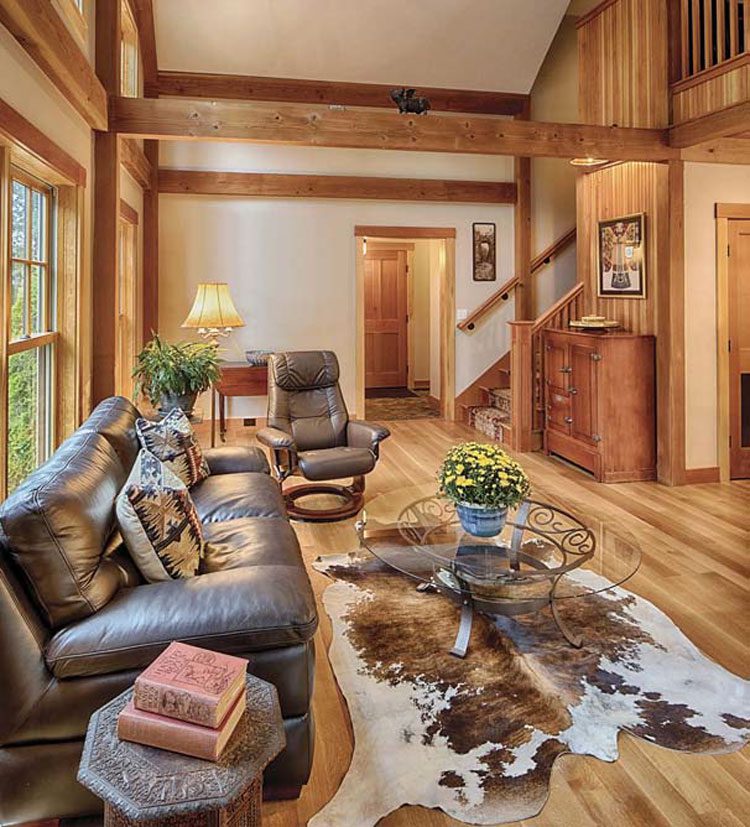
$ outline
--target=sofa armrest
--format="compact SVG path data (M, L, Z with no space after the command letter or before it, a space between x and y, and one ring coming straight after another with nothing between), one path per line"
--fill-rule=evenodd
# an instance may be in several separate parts
M376 452L380 442L387 438L390 434L389 429L381 425L364 421L358 421L350 420L347 425L347 443L349 447L366 448Z
M258 431L256 435L257 440L262 444L273 450L284 450L297 451L296 444L291 435L279 429L270 427L266 427Z
M317 626L317 611L309 580L303 567L269 564L214 572L187 579L173 580L123 589L103 608L89 617L63 628L50 639L44 654L48 667L58 679L111 673L124 670L145 668L173 639L229 654L292 646L310 640Z
M203 450L203 455L207 462L212 475L245 472L258 472L270 474L270 468L265 455L262 450L256 447L236 446L225 446Z

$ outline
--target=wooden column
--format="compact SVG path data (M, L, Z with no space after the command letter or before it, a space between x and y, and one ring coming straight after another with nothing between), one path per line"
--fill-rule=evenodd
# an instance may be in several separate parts
M515 293L515 319L520 320L532 319L533 297L531 277L532 239L531 210L531 159L527 157L516 157L514 160L516 189L517 193L514 216L515 254L515 274L519 280ZM527 102L522 113L515 117L519 120L529 120L530 110Z
M120 201L120 150L118 134L112 132L97 132L94 136L94 192L92 293L93 315L92 405L114 393L117 316L117 295L119 255L118 240ZM111 1L96 3L96 73L110 96L120 95L120 48L121 35L120 2Z
M669 261L657 283L657 342L656 346L657 378L657 475L660 482L671 486L685 483L685 391L684 336L685 299L684 278L684 162L672 160L669 164L668 187L669 204L668 208L669 222L668 233Z
M158 330L159 302L159 254L158 250L159 230L159 183L158 179L159 141L147 140L144 144L144 151L151 166L151 188L144 192L143 217L143 333L143 343L147 343Z
M533 450L534 390L532 339L534 321L520 320L509 323L511 330L510 385L511 389L511 432L510 447L514 452L527 452Z

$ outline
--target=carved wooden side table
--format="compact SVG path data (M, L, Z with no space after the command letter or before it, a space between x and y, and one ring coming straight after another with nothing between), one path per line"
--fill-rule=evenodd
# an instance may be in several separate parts
M247 708L220 760L214 763L118 739L116 732L117 715L132 697L133 690L129 689L95 712L90 720L78 774L78 781L104 800L104 827L124 827L147 824L169 827L255 827L261 824L262 776L266 766L285 746L283 723L275 687L253 676L247 675Z

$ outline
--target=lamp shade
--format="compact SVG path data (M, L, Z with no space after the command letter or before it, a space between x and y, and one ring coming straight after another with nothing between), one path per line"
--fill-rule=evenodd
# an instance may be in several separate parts
M225 329L241 327L245 324L235 308L227 283L212 282L199 284L191 310L182 325L183 328L213 329Z

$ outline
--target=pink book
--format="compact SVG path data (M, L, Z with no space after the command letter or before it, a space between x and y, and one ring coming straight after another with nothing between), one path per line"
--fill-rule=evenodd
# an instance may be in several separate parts
M248 660L191 646L180 642L173 642L135 681L133 701L136 709L208 727L217 728L239 696L244 694L246 673Z
M177 720L137 709L132 700L125 706L118 716L117 733L120 739L183 754L210 761L217 761L240 720L246 708L246 694L243 693L230 710L220 728L210 728Z

